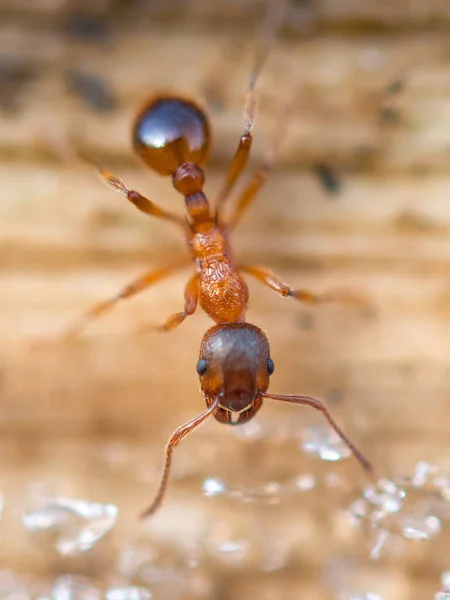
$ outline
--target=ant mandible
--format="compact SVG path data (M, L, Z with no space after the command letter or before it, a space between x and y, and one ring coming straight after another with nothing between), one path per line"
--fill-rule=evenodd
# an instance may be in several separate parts
M265 398L310 406L323 413L329 423L367 472L372 472L371 464L338 426L323 402L308 396L281 396L267 393L269 378L274 369L267 338L260 328L244 321L250 293L241 274L251 275L279 294L310 304L339 300L363 303L361 298L344 292L319 295L303 289L294 291L267 268L234 263L228 233L234 229L265 183L274 163L276 145L281 137L280 130L263 163L243 190L229 219L225 220L223 214L225 205L235 184L244 170L250 154L255 106L255 85L266 56L270 38L282 17L284 0L269 3L264 43L259 47L248 91L245 112L245 127L213 212L203 191L204 175L202 168L207 159L210 145L210 127L206 115L195 102L176 96L158 96L147 103L137 115L132 132L133 147L145 164L160 174L171 176L174 188L184 196L187 214L184 219L161 208L135 190L130 190L123 181L108 171L101 170L102 177L116 190L121 193L141 212L176 224L185 236L196 271L186 285L184 310L171 316L161 328L166 331L173 329L195 312L198 303L216 323L203 337L197 369L208 409L176 430L167 442L165 463L160 485L153 502L142 516L147 517L154 513L161 504L167 487L173 450L185 437L212 415L221 423L236 425L249 421L260 409ZM133 296L166 277L182 265L177 264L146 273L114 297L93 307L62 335L65 339L74 337L91 321L108 311L119 301Z

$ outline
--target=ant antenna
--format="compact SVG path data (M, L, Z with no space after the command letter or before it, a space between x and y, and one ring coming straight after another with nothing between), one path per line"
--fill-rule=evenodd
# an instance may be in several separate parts
M246 167L250 153L252 142L251 130L253 126L256 107L256 84L269 52L277 33L285 11L287 0L268 0L266 16L262 24L259 44L257 48L246 97L246 102L244 114L244 132L240 139L237 149L233 158L224 184L218 195L216 202L216 221L219 221L220 213L234 185Z
M218 406L219 402L219 396L217 396L214 401L208 409L196 417L192 419L177 429L170 437L165 450L165 461L158 490L150 507L142 513L141 518L147 518L153 514L159 507L164 499L170 474L172 459L173 449L180 444L182 440L203 423L214 413Z
M322 413L330 425L349 449L367 473L373 476L373 467L371 463L355 445L344 433L334 420L325 404L321 401L315 398L308 396L275 395L267 393L262 393L262 397L301 405L310 406Z

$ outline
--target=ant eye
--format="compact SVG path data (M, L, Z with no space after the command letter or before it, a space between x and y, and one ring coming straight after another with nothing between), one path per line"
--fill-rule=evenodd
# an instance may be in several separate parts
M200 359L197 363L196 367L197 373L201 376L205 374L207 370L207 361L204 359Z
M266 366L267 373L270 375L272 375L275 369L275 366L273 361L270 357L267 361Z

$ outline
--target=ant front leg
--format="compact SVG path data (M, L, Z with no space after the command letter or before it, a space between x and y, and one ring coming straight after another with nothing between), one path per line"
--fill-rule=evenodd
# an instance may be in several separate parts
M362 306L367 309L372 313L373 307L370 301L364 296L344 290L338 290L321 294L317 294L307 290L294 290L283 283L271 270L261 267L257 267L245 265L240 265L237 270L247 273L284 297L292 297L301 302L311 305L316 305L331 302L340 302Z
M151 201L136 191L128 189L122 180L103 168L100 172L103 179L116 191L123 194L137 209L145 214L173 222L180 226L185 230L186 228L186 224L182 218L177 215L170 213L159 207Z

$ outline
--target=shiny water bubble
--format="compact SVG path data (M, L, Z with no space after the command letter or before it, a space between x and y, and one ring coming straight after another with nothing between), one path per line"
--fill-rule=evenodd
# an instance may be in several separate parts
M304 430L302 434L302 438L301 447L306 453L318 455L322 460L329 461L336 461L347 458L351 455L351 451L337 434L333 430L328 427L311 427Z
M15 576L11 571L7 570L0 570L0 600L30 600L30 595L26 588L17 580Z
M449 592L450 592L450 570L446 570L448 571L444 571L441 575L441 585L443 589Z
M102 594L100 590L88 579L80 576L70 575L63 575L56 580L52 586L51 595L52 600L101 600Z
M379 594L372 592L358 593L354 593L345 591L339 596L339 600L384 600Z
M206 496L215 496L224 494L228 491L226 485L219 479L209 478L204 480L202 487L203 494Z
M415 466L414 472L412 477L411 482L414 487L422 487L428 482L430 475L434 475L438 473L438 468L424 461L419 461Z
M380 514L393 513L397 513L402 508L406 492L394 482L390 480L382 478L377 482L375 486L370 486L365 488L363 493L364 497L371 505L380 509Z
M428 516L405 516L400 521L400 526L404 536L409 539L431 539L437 536L441 531L441 521L436 516L430 515Z
M370 558L373 560L379 560L391 539L392 534L386 529L383 528L376 531L373 541L370 548Z
M302 474L296 478L294 482L295 488L299 491L308 491L313 490L316 486L317 482L315 476L311 474Z
M124 587L111 588L107 590L105 595L107 600L150 600L152 597L152 593L146 588L135 586L128 586Z
M118 514L118 507L112 504L104 504L77 499L61 497L55 497L43 501L42 505L25 513L22 517L23 524L30 532L35 533L47 531L56 535L55 547L61 555L75 555L89 550L112 529L116 522Z

